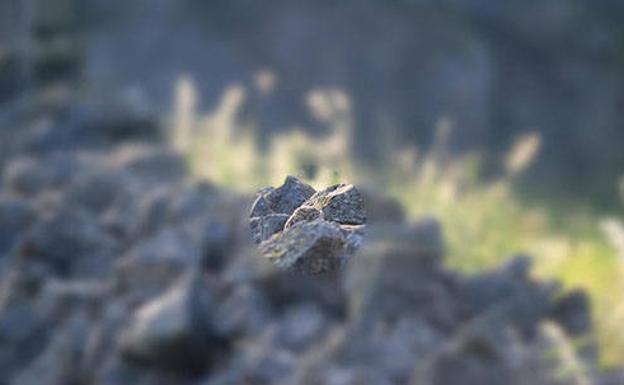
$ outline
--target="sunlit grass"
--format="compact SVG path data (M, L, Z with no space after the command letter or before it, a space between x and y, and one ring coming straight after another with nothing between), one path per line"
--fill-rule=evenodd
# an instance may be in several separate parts
M624 333L621 329L624 319L624 305L620 298L624 290L622 259L624 255L624 230L605 232L602 217L587 209L530 204L515 195L515 180L530 166L541 145L539 136L531 133L517 140L506 158L504 174L498 179L484 182L479 177L481 167L478 153L452 159L446 150L446 143L452 127L448 121L441 121L436 128L436 141L428 153L420 154L414 147L395 151L385 159L385 168L380 173L362 169L349 153L349 142L351 133L350 104L347 96L335 90L320 90L311 93L307 101L311 111L334 130L325 138L315 138L296 128L285 134L272 136L267 151L260 151L255 140L253 122L241 124L237 118L246 95L244 88L235 86L226 91L218 107L207 116L198 116L194 109L195 93L191 83L184 79L178 89L176 113L173 120L172 141L180 151L185 153L195 176L247 192L269 185L277 185L289 174L298 176L317 186L343 181L366 184L376 183L403 204L411 219L427 216L436 217L443 225L447 251L446 262L450 267L469 273L477 272L498 265L511 256L521 253L533 256L535 261L533 273L540 278L561 280L565 288L583 288L591 295L595 323L596 337L600 343L602 363L606 365L624 364Z

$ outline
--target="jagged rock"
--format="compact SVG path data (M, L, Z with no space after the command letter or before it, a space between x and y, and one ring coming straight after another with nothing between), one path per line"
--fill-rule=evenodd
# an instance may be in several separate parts
M250 220L250 226L254 240L257 244L270 238L275 234L282 231L289 218L289 216L285 214L269 214L264 216L252 218Z
M340 227L336 224L317 219L311 222L301 222L287 229L283 232L260 244L262 254L279 267L295 272L303 272L313 274L318 274L333 271L343 265L349 258L344 249L345 239Z
M157 229L165 224L169 218L173 192L166 188L150 191L139 203L137 209L137 215L131 230L132 235L138 238L151 235L156 232Z
M36 215L32 207L27 202L14 198L6 196L0 196L0 259L13 248L31 223L35 220Z
M292 226L297 223L304 221L309 222L322 217L323 213L318 209L313 207L307 206L301 206L295 210L288 220L284 226L284 228L288 228Z
M31 196L41 192L49 181L48 174L41 164L38 163L35 159L27 157L22 157L14 160L7 165L4 174L3 183L13 192L25 196Z
M31 302L25 302L23 297L20 296L17 300L24 303L7 304L3 302L0 306L0 341L2 341L2 347L0 350L0 383L7 380L16 371L24 367L41 353L45 348L51 329L50 323L42 312ZM5 285L3 292L7 290ZM10 293L14 296L17 293Z
M532 335L535 331L539 324L539 320L545 318L550 314L555 293L554 288L550 285L532 281L528 275L529 260L523 256L515 258L503 265L500 269L469 278L458 284L458 291L456 296L459 301L458 308L462 314L461 318L470 319L491 309L504 304L506 310L503 316L525 337Z
M297 207L299 207L315 193L315 189L292 176L288 176L281 187L275 188L267 188L260 191L251 209L250 217L264 216L272 213L285 214L291 215Z
M197 272L191 272L186 275L162 296L156 298L139 308L121 337L120 346L125 355L132 360L159 367L182 371L197 372L206 368L210 362L211 338L213 331L208 312L212 305L212 296L211 291L204 278Z
M371 224L382 223L404 223L406 215L400 202L374 188L368 187L369 188L360 189L366 206L367 223Z
M122 146L112 154L110 163L115 167L127 172L140 181L148 185L162 186L171 183L177 183L182 181L187 174L187 166L184 160L180 155L165 147L153 146L144 146L130 145L128 146Z
M554 344L546 343L541 324L554 324L568 362L577 363L593 381L597 350L577 349L569 337L591 340L592 328L588 301L582 293L559 293L555 286L537 281L529 273L530 263L526 257L515 258L497 270L468 276L448 270L443 264L444 246L439 222L430 219L414 224L402 223L403 210L382 194L361 194L352 185L337 185L319 192L290 176L281 187L261 190L250 218L262 251L282 269L276 269L255 253L247 235L247 198L205 182L186 185L184 158L164 147L132 143L112 148L124 137L141 138L140 131L125 133L112 117L100 125L69 113L69 122L42 115L33 129L16 130L16 145L0 157L3 181L0 188L0 318L0 384L188 385L193 384L325 384L329 385L404 384L448 385L503 382L515 385L577 384L571 380L551 381L565 367L549 366ZM336 271L360 245L364 250L346 270ZM87 127L108 131L92 134ZM377 223L365 229L364 220Z
M300 305L294 306L288 310L279 324L275 335L275 342L278 346L282 346L296 352L302 352L311 345L322 341L322 337L329 330L329 322L322 308L316 304L312 303L305 303Z
M243 284L235 287L217 303L215 311L214 324L216 332L219 336L230 338L235 337L247 337L256 335L269 323L272 317L270 300L267 297L265 292L249 284Z
M78 206L97 214L101 213L121 199L123 195L128 193L126 189L130 183L129 176L121 172L117 172L108 170L103 170L86 174L75 179L68 188L66 199L72 203L72 205Z
M575 336L581 336L586 333L590 332L592 328L592 324L590 308L590 300L585 292L578 290L574 290L558 298L553 307L551 317L561 325L568 334Z
M362 244L364 239L365 231L365 225L339 225L345 239L345 244L344 249L348 254L352 254L356 252Z
M301 380L296 383L304 385L326 384L329 385L390 385L395 383L372 368L362 365L342 366L329 362L323 365L317 370L310 370L301 375Z
M78 313L59 328L57 333L53 335L51 341L41 355L38 356L29 366L25 368L16 375L11 383L15 385L57 385L74 384L83 382L82 374L78 365L81 361L82 353L82 343L86 338L89 326L89 321L85 315L81 313Z
M351 254L355 252L362 242L363 234L363 224L366 218L361 193L352 185L336 185L317 193L310 187L290 175L281 187L274 189L270 187L259 192L251 210L250 225L255 242L260 244L260 251L279 267L292 271L305 272L316 274L335 270L344 264Z
M275 189L272 187L268 187L258 192L256 199L252 205L250 212L250 218L265 216L273 213L272 202L269 200L272 195L275 194Z
M167 227L150 237L138 243L133 247L115 264L116 282L120 293L127 293L138 299L148 298L160 292L175 281L189 268L195 265L199 265L200 256L199 251L189 240L187 236L180 229Z
M55 212L44 216L33 226L25 236L18 248L19 255L23 259L42 261L52 267L57 273L62 275L75 274L79 272L94 274L104 274L105 270L99 270L109 265L115 248L115 242L97 222L95 218L85 211L72 208L61 208Z
M348 184L338 184L318 192L307 201L304 205L314 207L321 211L325 220L337 222L341 224L356 225L363 225L366 221L366 215L362 196L355 186Z

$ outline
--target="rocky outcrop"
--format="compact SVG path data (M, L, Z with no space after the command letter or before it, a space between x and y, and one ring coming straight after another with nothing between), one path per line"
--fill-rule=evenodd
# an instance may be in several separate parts
M363 237L366 214L362 196L355 186L342 184L335 185L319 192L292 176L288 176L282 186L276 189L268 188L259 192L251 210L250 225L253 237L263 255L279 267L289 271L314 274L332 272L343 266L360 245Z
M374 219L367 226L367 241L363 244L364 202L354 186L339 185L317 192L292 176L281 187L262 190L253 205L254 234L265 259L248 239L247 218L250 199L207 182L187 183L175 153L156 145L130 146L125 142L106 142L94 148L79 134L62 153L53 150L34 153L19 147L3 168L0 189L0 383L22 385L102 384L106 385L373 384L453 385L473 384L554 385L599 382L588 299L582 292L565 292L557 284L535 280L530 273L530 257L519 256L495 270L467 276L444 267L443 227L432 218L406 224L398 203L385 196L369 193ZM621 384L621 374L614 370L603 383ZM590 341L581 349L575 348L576 341ZM359 247L356 258L348 258Z

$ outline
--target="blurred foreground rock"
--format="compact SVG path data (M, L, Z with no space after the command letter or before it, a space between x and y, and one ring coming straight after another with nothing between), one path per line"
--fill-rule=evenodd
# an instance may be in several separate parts
M0 385L115 385L370 384L453 385L476 384L549 385L622 384L617 372L604 378L596 369L596 347L591 341L592 325L588 300L582 292L564 293L555 283L535 281L530 274L530 258L519 256L492 272L469 276L453 273L444 266L443 230L433 218L405 224L399 204L378 193L367 192L372 218L367 237L360 250L342 270L325 275L300 275L279 269L262 257L247 236L248 199L209 183L186 183L183 160L168 148L119 135L116 125L103 122L96 137L109 139L91 143L81 130L67 132L62 146L51 140L37 153L28 146L14 148L0 172ZM256 241L263 241L260 248L294 270L322 272L343 264L343 250L354 250L361 243L361 200L350 186L336 186L320 193L292 177L281 188L263 190L254 205ZM18 131L13 140L20 144L33 130ZM575 341L590 341L580 348Z

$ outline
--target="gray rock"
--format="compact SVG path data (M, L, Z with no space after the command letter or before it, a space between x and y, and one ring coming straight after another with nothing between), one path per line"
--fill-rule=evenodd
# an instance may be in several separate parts
M123 333L119 345L127 358L153 366L181 371L198 372L206 368L210 361L212 327L208 312L212 305L212 293L204 278L197 272L191 272L186 275L169 290L161 296L145 304L137 310L127 328Z
M45 347L47 343L51 328L50 322L46 318L44 314L31 303L27 303L20 303L9 306L3 303L0 309L0 339L2 347L0 350L0 383L8 379L16 371L24 367L35 358Z
M372 187L361 189L360 190L363 196L364 201L366 205L367 223L371 224L382 223L404 223L406 215L400 202L393 198Z
M322 217L323 213L319 209L309 206L301 206L295 210L286 223L284 228L288 228L292 226L297 223L304 221L309 222Z
M40 192L46 187L49 178L43 165L38 162L33 158L22 157L14 160L7 165L4 174L3 183L13 192L25 196L32 196Z
M28 227L35 220L35 213L32 207L26 201L6 196L0 196L0 259L16 245Z
M187 175L187 166L183 158L178 154L167 148L155 146L129 146L122 147L113 154L111 163L116 167L125 170L139 181L149 186L161 186L170 183L177 183L182 181Z
M258 217L268 215L273 213L272 207L272 202L269 200L274 193L275 195L275 188L269 187L258 192L256 199L252 205L250 212L250 218Z
M183 222L199 216L205 215L206 212L217 213L224 216L231 213L231 197L233 194L217 189L212 183L205 182L196 183L189 187L177 192L173 198L169 212L169 216L171 221L176 223L181 221Z
M318 274L333 271L343 265L349 258L344 249L345 239L339 225L318 219L311 222L301 222L287 229L283 232L260 244L260 249L264 256L281 268L296 272L303 272L313 274Z
M504 264L500 269L468 278L458 283L458 290L456 297L459 302L458 308L462 313L461 318L471 319L478 315L502 305L506 305L501 316L505 318L509 324L514 326L525 338L532 336L535 332L541 320L546 318L552 309L555 290L551 285L531 281L527 275L529 265L526 257L520 256Z
M275 234L282 231L289 218L289 216L285 214L268 214L268 215L261 217L250 218L250 226L253 238L256 243L262 242L270 238Z
M240 284L235 287L220 300L216 305L214 321L215 329L219 336L230 338L235 338L255 336L266 327L272 318L270 302L265 293L265 292L249 284Z
M401 383L388 378L371 366L353 362L347 363L338 363L327 357L313 357L305 362L301 365L295 379L292 383L304 385L313 385L317 384L332 385L388 385ZM319 356L326 352L320 352Z
M159 189L148 192L140 201L138 205L136 218L131 231L134 237L142 237L152 235L157 229L165 224L169 218L170 208L172 201L173 192L166 189Z
M286 214L291 215L297 207L299 207L315 193L315 189L293 176L288 176L281 187L275 188L268 188L259 192L257 198L252 207L250 217L264 216L271 213Z
M260 244L260 251L279 267L292 271L307 272L316 274L332 271L344 264L351 254L357 250L363 239L363 224L366 218L362 196L353 185L336 185L317 193L310 187L293 177L288 176L282 187L276 189L269 187L259 192L251 210L250 225L255 242Z
M99 274L106 272L99 269L110 267L115 249L116 243L92 215L82 210L64 207L55 212L44 215L29 231L19 245L18 252L22 259L31 260L38 260L52 267L58 274L67 275L80 273Z
M364 240L365 230L366 225L339 225L345 239L345 251L350 254L355 253L359 249L362 244Z
M580 290L574 290L564 295L557 299L553 306L551 317L561 325L568 334L575 336L582 336L592 330L592 323L590 307L590 300L587 294Z
M60 327L42 354L37 357L32 363L17 374L11 383L15 385L55 385L76 384L84 381L83 376L79 368L82 356L82 345L87 335L89 326L89 320L83 313L76 313L73 317Z
M304 205L315 207L321 211L325 220L351 225L363 225L366 221L366 213L365 211L363 197L355 186L348 184L338 184L318 192L307 201Z
M321 307L316 304L310 303L293 306L288 310L279 324L275 336L275 343L279 346L284 347L295 352L300 352L321 341L329 328L329 322Z
M124 173L110 170L101 170L92 172L81 176L75 179L68 188L66 198L74 206L78 206L97 214L101 213L121 199L124 194L128 195L127 186L131 183L128 179L128 175Z
M428 246L419 244L421 237L414 234L420 231L427 231L427 226L415 225L409 231L399 232L394 225L388 229L395 237L380 239L373 237L363 248L346 271L343 283L349 299L348 310L352 321L349 332L353 340L365 345L371 342L366 342L371 330L380 324L393 325L399 316L418 315L436 328L443 329L455 327L457 321L456 306L452 276L442 268L440 255ZM384 229L378 229L383 235ZM350 350L359 350L359 346Z
M115 277L119 292L130 295L138 300L143 300L161 292L175 281L188 269L199 264L200 257L198 248L193 245L188 236L177 228L166 227L153 236L136 243L122 258L115 263Z

